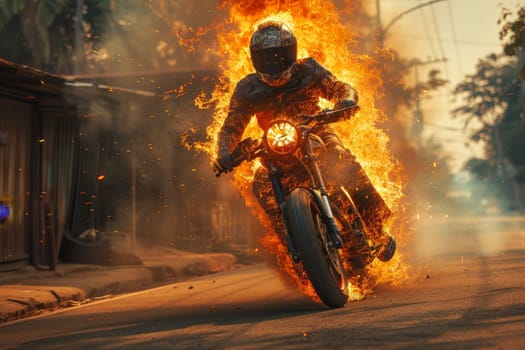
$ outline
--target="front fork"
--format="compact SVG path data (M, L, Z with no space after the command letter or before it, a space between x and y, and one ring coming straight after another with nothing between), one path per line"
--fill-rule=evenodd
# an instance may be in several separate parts
M313 177L317 184L317 187L320 193L320 205L325 216L323 219L326 222L330 238L328 243L331 248L342 249L343 245L340 231L336 223L330 204L327 191L321 171L319 167L317 156L314 154L311 143L309 138L306 138L305 143L305 149L307 158L311 164Z
M287 247L295 263L297 263L301 260L298 252L292 240L290 233L290 228L286 211L285 193L280 178L279 172L273 163L269 162L268 166L269 174L272 184L272 186L276 200L279 206L285 230L285 234Z
M313 192L315 198L324 216L322 221L326 223L329 235L328 244L329 248L342 249L343 245L340 231L336 223L330 204L325 184L315 154L313 153L310 141L307 138L306 145L306 155L312 165L313 177L317 185L319 192ZM286 213L286 207L285 194L278 169L269 161L268 168L271 181L276 200L279 206L286 234L286 241L288 249L294 261L299 263L300 257L291 238L288 220Z

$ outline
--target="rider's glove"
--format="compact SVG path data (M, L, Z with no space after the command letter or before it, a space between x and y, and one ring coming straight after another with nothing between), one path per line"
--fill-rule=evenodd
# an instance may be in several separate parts
M335 110L345 109L357 106L357 103L352 99L344 99L342 100L337 102L334 107Z
M226 173L233 170L233 158L232 154L228 154L224 156L216 159L213 164L213 170L218 174L222 173Z

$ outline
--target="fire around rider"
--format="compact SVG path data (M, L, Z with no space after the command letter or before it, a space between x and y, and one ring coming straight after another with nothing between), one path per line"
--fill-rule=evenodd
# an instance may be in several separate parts
M289 26L284 23L276 21L267 21L260 24L252 35L250 45L251 59L256 72L248 75L238 82L230 102L229 111L218 135L218 152L214 165L216 170L231 171L233 167L232 152L241 140L244 131L252 117L255 116L260 127L265 129L274 117L283 116L290 118L301 115L314 115L321 112L318 102L320 97L334 103L334 109L350 107L358 103L358 93L352 86L339 80L329 71L312 58L297 59L297 40ZM328 184L336 182L343 184L352 197L369 230L373 243L381 247L378 257L381 261L389 261L395 253L395 240L383 231L383 221L389 217L391 212L371 183L361 166L332 129L327 124L317 134L324 142L324 148L318 151L327 176ZM271 183L267 175L267 169L260 167L256 173L253 185L254 194L274 225L278 234L282 234L284 230L278 208L272 195Z

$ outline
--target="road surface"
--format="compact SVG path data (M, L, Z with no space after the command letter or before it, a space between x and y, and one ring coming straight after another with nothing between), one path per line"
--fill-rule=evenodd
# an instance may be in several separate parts
M472 229L473 223L458 222L447 226L445 232L428 232L424 238L413 242L419 253L413 254L414 266L421 272L412 283L401 286L378 285L373 294L361 301L351 302L341 309L328 309L284 285L273 270L266 265L253 266L87 304L0 325L0 348L57 349L350 349L525 349L525 233L522 222L499 231L481 232ZM487 240L497 234L498 248L482 249L480 239Z

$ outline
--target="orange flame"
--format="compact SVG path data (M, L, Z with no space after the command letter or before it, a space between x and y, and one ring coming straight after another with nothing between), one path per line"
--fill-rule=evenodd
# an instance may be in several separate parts
M203 108L213 105L215 109L214 120L208 128L209 143L196 147L209 153L211 157L215 156L218 130L226 117L229 103L236 82L253 71L249 54L249 39L258 23L267 19L279 19L290 25L298 41L298 57L312 56L341 80L348 82L356 88L360 95L360 112L351 120L338 123L334 127L346 145L351 150L362 165L373 183L394 213L387 224L387 230L398 240L398 247L403 245L403 234L400 223L404 222L404 210L402 206L403 186L400 173L402 168L393 158L387 147L388 136L375 125L386 117L375 106L375 100L381 92L382 80L376 62L367 55L352 53L349 49L356 39L351 27L342 24L335 5L325 0L280 0L262 0L234 1L222 1L222 7L229 8L229 18L217 35L219 46L218 56L224 58L220 65L222 75L211 97L200 95L194 103ZM262 241L263 246L277 257L279 266L290 275L306 294L315 297L315 293L306 278L297 274L287 250L273 232L271 224L259 207L251 191L251 183L258 162L240 165L234 173L233 183L241 192L247 204L268 230ZM388 264L374 262L369 268L367 282L351 281L351 300L359 300L372 291L375 283L402 283L408 279L409 266L405 262L399 250ZM243 137L260 137L261 132L253 119ZM352 6L345 12L352 17ZM328 101L319 101L324 105Z

